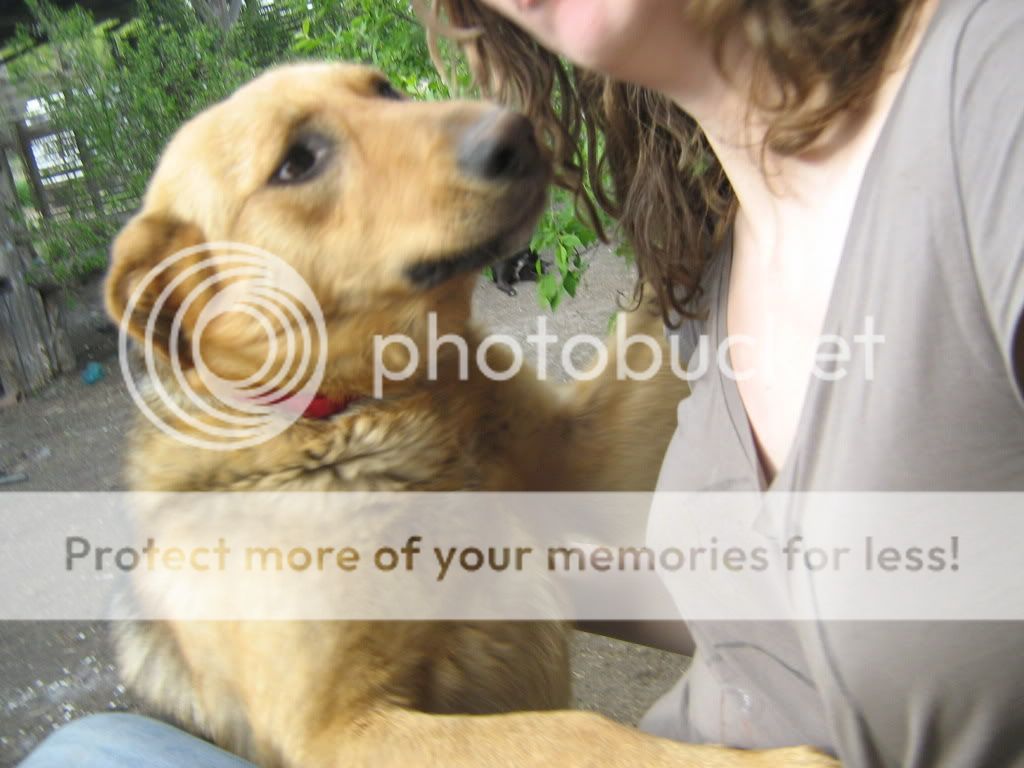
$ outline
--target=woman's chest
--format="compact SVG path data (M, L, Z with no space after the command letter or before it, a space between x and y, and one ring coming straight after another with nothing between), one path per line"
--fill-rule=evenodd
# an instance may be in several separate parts
M809 384L822 373L820 362L837 351L825 325L842 249L842 238L825 233L814 239L798 241L791 252L777 252L767 259L745 250L743 239L737 236L732 266L728 278L724 333L718 344L723 347L721 373L736 386L767 480L771 480L790 452L799 424Z

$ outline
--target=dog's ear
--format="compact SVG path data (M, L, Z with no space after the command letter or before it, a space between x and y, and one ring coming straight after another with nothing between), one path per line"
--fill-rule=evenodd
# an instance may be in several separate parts
M114 321L125 326L131 335L142 342L149 338L155 349L167 358L171 356L173 343L181 364L188 367L192 365L190 335L202 310L216 292L209 252L201 246L206 241L202 231L194 225L164 216L148 214L134 217L117 237L112 248L110 268L106 279L105 296L107 309ZM177 334L171 333L176 317L181 324Z

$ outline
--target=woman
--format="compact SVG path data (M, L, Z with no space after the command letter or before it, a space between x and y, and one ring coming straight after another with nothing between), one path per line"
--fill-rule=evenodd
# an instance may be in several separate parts
M459 42L484 90L533 114L552 146L562 182L588 205L583 168L588 170L597 204L619 222L685 351L705 332L713 349L728 337L731 369L700 378L679 410L679 428L662 467L661 490L1024 491L1024 331L1024 226L1015 210L1024 186L1024 6L1017 0L763 0L435 0L435 28ZM851 766L1001 766L1024 763L1023 627L1019 623L696 623L666 644L697 647L689 675L650 712L642 727L678 739L754 748L809 743L832 751ZM823 333L865 343L849 348L843 377L825 376L817 344Z

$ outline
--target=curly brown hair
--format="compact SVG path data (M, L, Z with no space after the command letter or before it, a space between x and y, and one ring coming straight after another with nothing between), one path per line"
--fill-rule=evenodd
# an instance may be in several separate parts
M478 0L429 0L428 36L439 70L447 65L438 53L441 36L460 46L476 82L486 95L525 111L536 121L555 161L557 183L574 193L577 205L599 229L597 206L618 222L635 253L642 281L652 285L666 321L673 325L694 314L692 300L699 295L703 270L723 241L735 217L737 200L722 167L697 122L663 94L582 70L565 62ZM752 57L751 107L769 116L763 149L783 155L792 155L811 146L838 117L869 105L922 0L703 0L690 3L691 22L712 41L716 64L722 72L726 38L737 35Z

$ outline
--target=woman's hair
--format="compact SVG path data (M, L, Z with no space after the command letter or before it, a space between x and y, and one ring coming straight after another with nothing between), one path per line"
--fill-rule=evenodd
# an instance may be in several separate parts
M721 166L696 122L665 96L637 85L625 84L569 65L478 0L430 0L433 17L428 20L428 33L438 68L447 66L438 53L438 35L444 35L460 46L483 93L525 111L536 121L555 161L557 183L574 193L577 205L601 232L595 204L617 221L634 251L642 280L652 286L667 322L691 315L706 264L722 243L736 213L735 196ZM869 106L920 0L691 0L690 22L712 41L717 65L723 70L726 42L735 34L752 54L751 106L770 116L763 149L788 156L809 147L840 115Z

